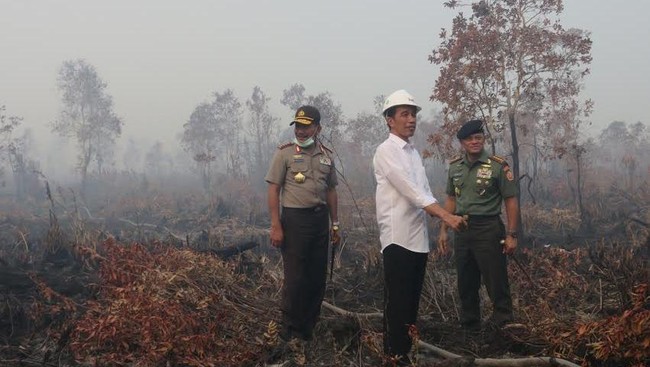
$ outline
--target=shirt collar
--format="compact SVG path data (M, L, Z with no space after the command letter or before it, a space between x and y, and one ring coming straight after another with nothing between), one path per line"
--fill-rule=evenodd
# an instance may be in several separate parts
M396 135L392 133L389 134L389 139L399 145L400 148L403 149L407 146L412 147L413 147L412 143L410 141L406 141Z
M298 145L294 143L295 152L298 154L303 153L310 155L315 155L320 153L323 152L323 148L321 144L319 142L315 142L314 144L306 148L303 148Z
M489 156L486 150L484 148L481 153L481 154L477 160L477 162L486 163L490 162L489 161ZM469 162L467 158L467 154L466 153L463 157L463 163L467 165L469 165Z

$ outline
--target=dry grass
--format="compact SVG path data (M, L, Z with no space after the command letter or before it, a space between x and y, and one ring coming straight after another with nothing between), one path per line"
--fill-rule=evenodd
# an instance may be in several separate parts
M46 216L35 216L26 211L0 214L6 224L0 253L0 267L15 270L40 269L32 275L33 289L20 293L3 290L0 311L0 321L24 330L5 337L6 345L0 352L0 361L10 365L17 361L48 366L81 365L112 365L135 366L182 365L262 366L277 338L278 300L283 268L277 251L266 244L267 226L253 224L256 215L251 202L227 203L224 198L206 199L199 195L178 196L161 192L146 200L132 200L128 197L94 209L74 209L73 193L60 193L55 209L58 216L55 227ZM589 210L607 207L598 230L615 234L607 240L592 240L588 247L565 242L580 226L579 216L572 210L532 207L523 209L524 223L540 246L518 252L519 265L510 261L511 284L517 318L524 330L486 331L475 337L463 336L457 326L459 309L454 268L449 258L432 258L425 278L417 335L422 340L465 356L486 357L549 355L595 366L630 366L647 364L650 345L648 278L648 228L632 220L613 221L610 216L621 212L615 204L628 207L631 198L612 196L605 202L590 201ZM353 312L381 313L383 298L383 272L374 218L364 217L372 211L371 200L359 200L341 213L345 236L325 300ZM295 365L343 366L374 366L382 362L381 319L344 317L323 309L309 352L291 362ZM236 243L243 240L259 241L261 247L225 262L201 251ZM74 294L56 286L51 277L76 279L84 289ZM637 205L633 212L640 219L648 221L648 209ZM65 263L57 269L47 262L61 255ZM420 366L444 365L438 359L421 360ZM36 244L38 238L46 238L49 232L52 248ZM28 310L33 320L23 324L17 318ZM484 313L489 316L490 305L482 291ZM236 215L227 211L240 206Z

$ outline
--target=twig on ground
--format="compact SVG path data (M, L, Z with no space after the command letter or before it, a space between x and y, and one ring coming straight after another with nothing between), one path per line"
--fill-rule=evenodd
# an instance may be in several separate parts
M348 316L360 318L364 318L383 317L383 313L378 312L374 313L359 313L348 311L333 305L323 300L322 305L323 307L329 310L344 316Z
M544 365L545 366L554 366L581 367L571 362L561 359L550 357L528 357L526 358L514 358L506 359L484 358L472 358L473 365L491 367L531 367ZM464 357L419 340L417 345L447 359L468 359ZM359 313L348 311L323 301L322 306L332 311L345 316L360 317L381 317L383 313Z

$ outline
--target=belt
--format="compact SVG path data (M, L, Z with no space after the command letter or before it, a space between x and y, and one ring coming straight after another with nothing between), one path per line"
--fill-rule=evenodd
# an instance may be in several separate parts
M481 215L463 214L456 214L470 220L483 220L492 219L500 217L500 214L492 215Z
M314 207L305 208L301 208L283 207L283 210L289 210L302 212L307 213L316 213L321 211L327 209L327 205L323 204L321 204Z

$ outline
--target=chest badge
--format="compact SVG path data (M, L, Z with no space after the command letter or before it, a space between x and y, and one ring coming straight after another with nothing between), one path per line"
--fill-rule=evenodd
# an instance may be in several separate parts
M300 172L298 172L294 177L295 182L299 184L301 184L305 182L306 177Z
M491 168L481 167L480 166L477 172L477 178L482 179L488 179L492 177L492 172Z

